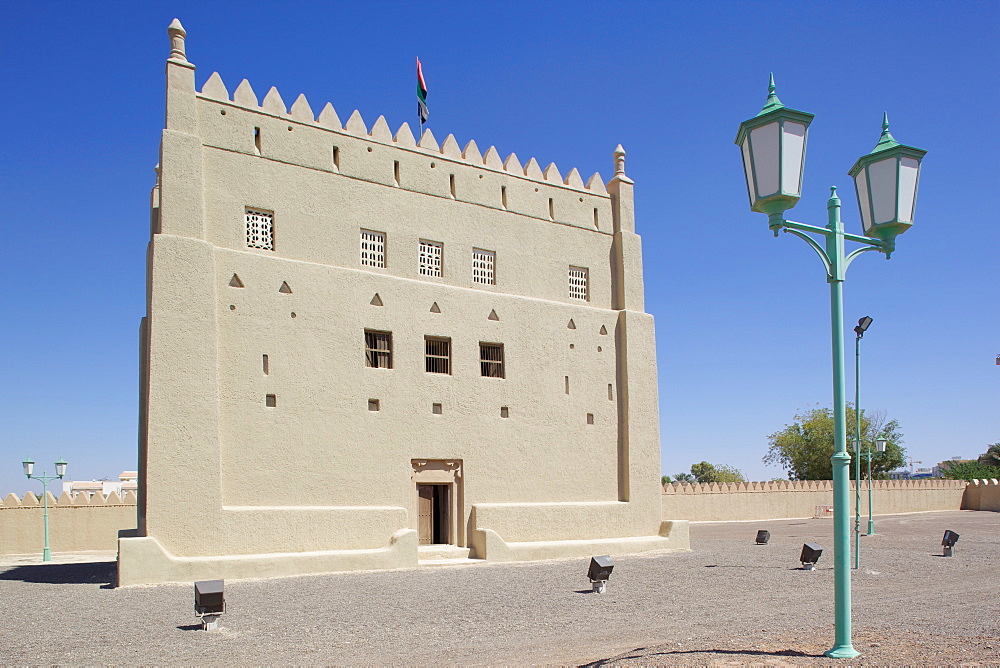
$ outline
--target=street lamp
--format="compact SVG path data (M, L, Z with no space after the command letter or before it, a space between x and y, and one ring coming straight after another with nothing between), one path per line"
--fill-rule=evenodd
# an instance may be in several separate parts
M844 233L840 215L841 201L834 186L827 204L829 222L824 228L786 220L783 213L796 204L801 194L801 185L808 126L814 115L786 108L777 98L772 75L764 109L756 116L741 124L736 140L741 149L751 209L768 215L768 225L776 237L781 230L803 239L817 254L823 263L830 286L834 414L835 420L835 452L831 458L834 484L835 645L825 654L832 658L852 658L860 654L852 647L851 628L849 473L850 456L846 450L844 337L843 324L843 283L848 265L863 252L878 251L889 257L895 248L895 237L908 229L912 223L920 162L926 151L899 144L893 139L884 117L882 136L873 151L859 159L849 173L854 178L865 236ZM844 241L859 242L863 246L845 255ZM806 233L821 235L825 241L825 246Z
M865 456L867 457L868 471L867 475L868 481L868 505L869 509L868 530L867 535L874 535L873 509L872 506L872 483L871 460L873 455L869 443ZM886 449L887 443L887 439L876 439L876 448L878 453L884 453Z
M67 464L64 460L60 459L54 463L56 474L55 476L47 476L44 471L41 476L33 475L34 463L29 457L22 462L24 472L27 478L41 481L43 485L43 527L44 535L43 562L47 562L51 561L51 553L49 539L49 523L47 495L47 484L54 480L63 478L66 470Z
M856 335L855 396L855 434L854 438L856 495L855 502L855 559L854 568L858 569L860 565L860 458L861 432L860 385L860 342L868 328L874 320L867 315L858 320L858 325L853 329Z

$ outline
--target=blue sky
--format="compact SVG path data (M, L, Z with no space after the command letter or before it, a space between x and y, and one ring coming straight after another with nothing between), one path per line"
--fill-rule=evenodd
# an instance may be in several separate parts
M647 310L656 316L663 470L670 475L702 460L738 467L752 480L784 475L762 464L769 434L785 426L798 410L832 404L828 288L818 260L800 240L770 235L763 215L749 212L735 136L738 124L761 109L772 70L784 104L817 114L810 132L803 199L788 218L823 225L829 185L841 187L847 231L861 232L847 169L878 140L882 111L888 111L896 140L926 149L914 228L899 239L892 261L868 253L851 267L845 287L845 317L850 326L864 314L875 319L864 341L862 404L899 420L908 453L925 466L953 456L973 457L1000 439L999 294L1000 230L995 212L1000 148L996 2L530 2L282 2L98 2L7 3L0 78L5 84L0 180L4 217L0 247L0 493L39 488L19 474L25 454L47 469L58 456L69 460L71 478L113 477L136 464L138 324L143 312L148 203L163 116L163 68L169 50L166 27L176 15L188 30L187 49L200 85L217 69L232 91L244 76L261 96L274 84L289 103L303 91L316 111L330 100L344 120L357 107L369 124L383 113L393 129L415 117L413 57L421 56L429 89L430 127L439 139L448 134L527 159L611 178L613 147L622 142L636 187L637 231L643 236Z

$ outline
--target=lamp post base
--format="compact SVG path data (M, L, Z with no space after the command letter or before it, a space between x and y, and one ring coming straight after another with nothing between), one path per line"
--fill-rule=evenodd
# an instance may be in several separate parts
M50 548L47 547L43 549L43 559L42 557L43 562L48 562L52 561L51 552Z
M847 645L845 646L837 646L825 652L824 655L831 658L846 659L854 658L860 655L860 652L854 649L852 645Z

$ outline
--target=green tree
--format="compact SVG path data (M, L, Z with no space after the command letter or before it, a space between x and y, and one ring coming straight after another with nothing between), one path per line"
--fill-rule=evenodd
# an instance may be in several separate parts
M956 463L943 470L942 474L945 478L962 480L985 479L1000 478L1000 467L984 464L978 461L968 461Z
M673 482L671 476L667 475L662 475L661 478L661 485L665 485Z
M674 480L678 482L694 482L695 478L692 474L685 472L681 472L674 475Z
M733 467L724 465L717 467L706 461L701 462L691 466L691 474L697 482L707 483L708 482L746 482L745 478L739 470Z
M978 462L987 466L1000 467L1000 443L989 444L986 452L978 458Z
M814 408L795 415L793 423L768 436L770 446L762 461L767 464L780 466L787 472L790 480L817 480L832 479L832 465L830 459L835 450L834 439L834 412L828 408ZM868 452L869 447L872 454L872 478L885 480L889 472L902 466L905 462L905 451L898 421L888 419L884 411L866 411L862 408L861 415L862 454ZM853 441L855 422L854 407L848 403L846 419L848 442L848 452L854 457ZM877 453L874 441L883 437L887 442L885 453ZM867 477L867 462L865 457L862 461L862 477Z

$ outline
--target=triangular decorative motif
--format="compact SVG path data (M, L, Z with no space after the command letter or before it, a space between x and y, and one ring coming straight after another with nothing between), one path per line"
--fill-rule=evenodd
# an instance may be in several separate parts
M438 302L434 302L430 308L430 312L433 313L441 313L441 310L437 303Z
M378 293L376 293L372 299L371 298L370 304L374 306L383 306L383 303Z
M576 329L575 321L571 318L568 323L567 327L569 328L567 329Z
M291 288L290 287L287 283L288 282L283 281L283 282L279 289L279 292L283 294L291 294L292 292Z
M608 333L606 327L603 325L602 325L599 333L601 334L599 335L607 335Z
M500 320L495 310L491 310L491 311L488 317L489 320L498 321Z
M229 286L232 287L241 288L245 287L242 281L235 272L229 282Z

